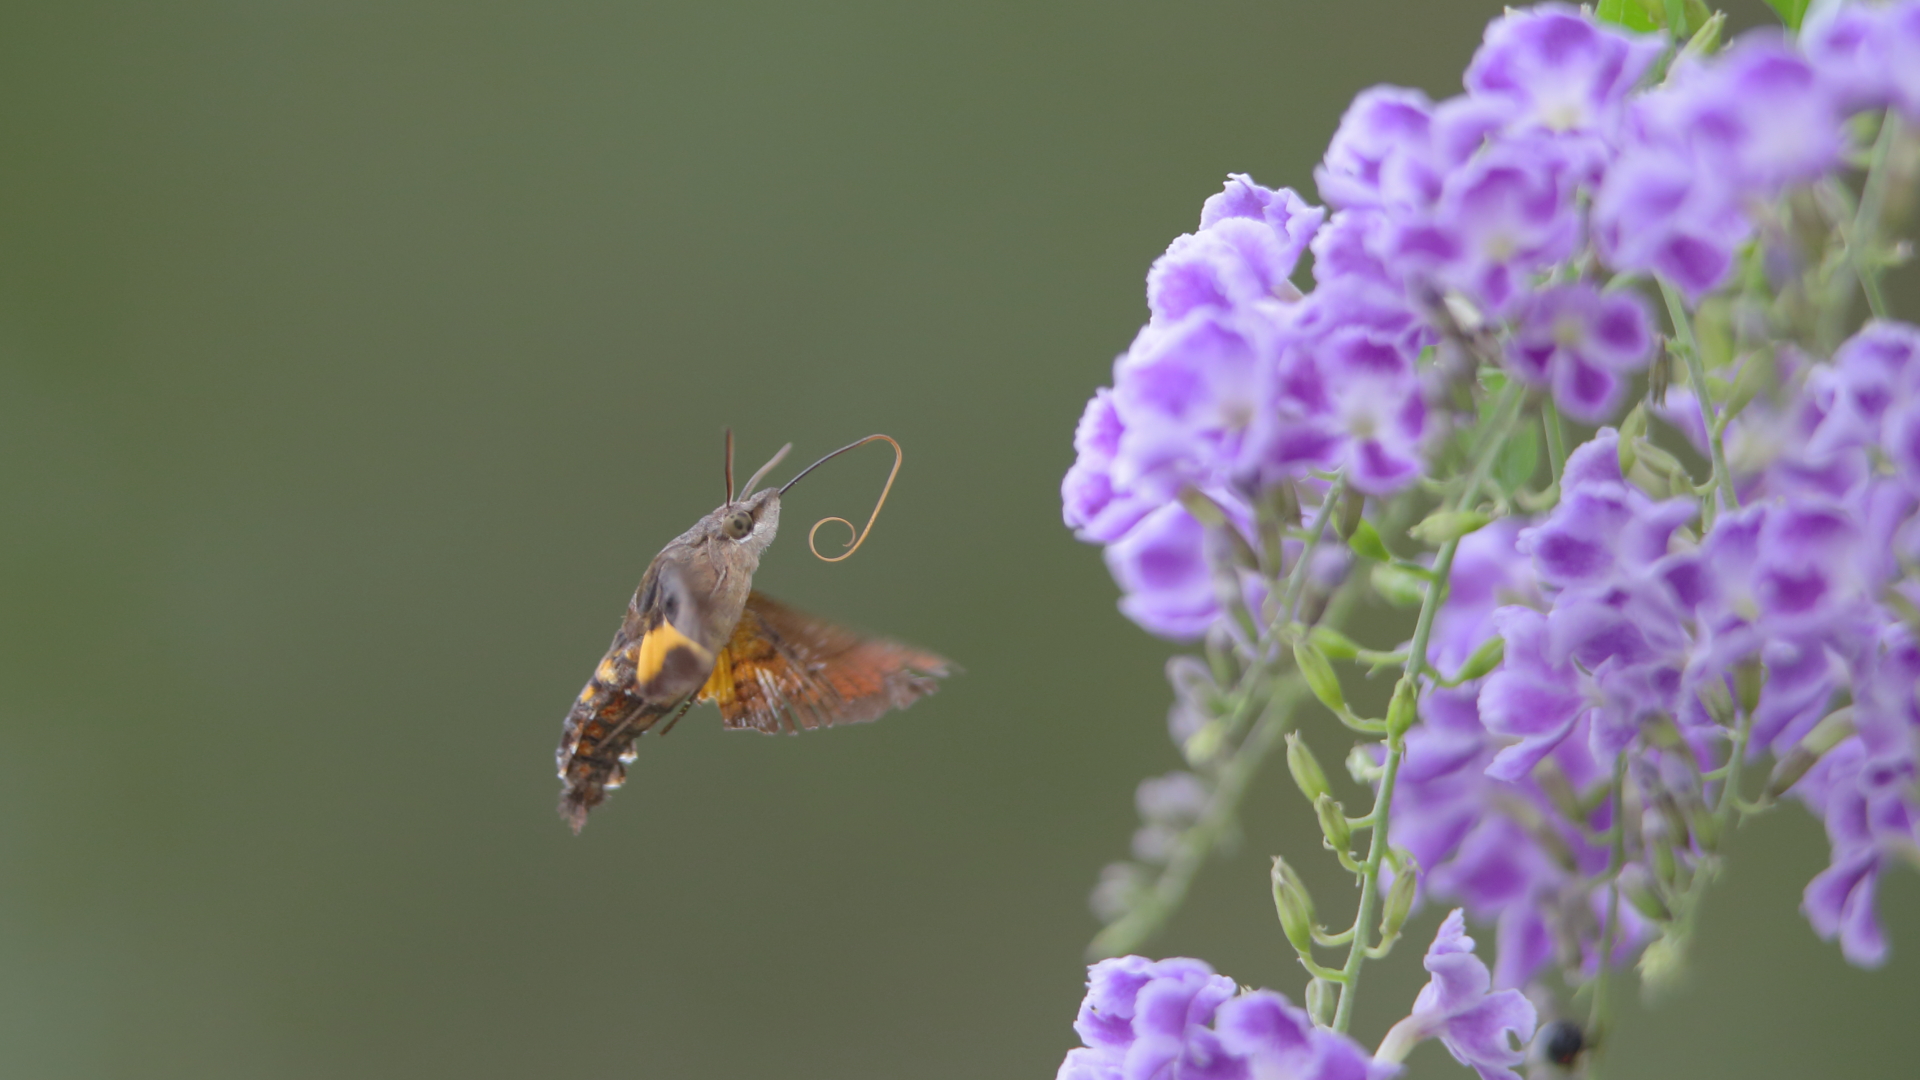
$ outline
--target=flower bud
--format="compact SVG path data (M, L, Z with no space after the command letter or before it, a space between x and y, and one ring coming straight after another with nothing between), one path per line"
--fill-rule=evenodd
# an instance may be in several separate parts
M1344 540L1349 540L1354 536L1359 524L1363 519L1366 496L1356 489L1349 487L1342 492L1336 525L1338 535Z
M1782 758L1770 777L1766 790L1767 797L1776 798L1792 788L1824 754L1853 732L1853 706L1846 706L1823 718L1805 738Z
M1338 985L1328 979L1316 977L1308 984L1305 996L1306 1009L1316 1024L1322 1027L1330 1026L1337 1010L1338 994Z
M1371 784L1378 780L1382 773L1381 764L1373 757L1373 749L1378 744L1358 743L1350 751L1344 762L1349 776L1358 784Z
M1401 607L1417 607L1423 602L1427 584L1422 578L1400 567L1387 563L1376 563L1370 572L1370 582L1377 593L1391 604Z
M1350 852L1351 830L1342 806L1328 794L1322 793L1315 802L1315 808L1323 834L1333 851L1343 853Z
M1330 792L1327 778L1320 764L1296 731L1286 735L1287 749L1287 763L1295 783L1310 803L1316 803L1320 797Z
M1094 915L1103 923L1111 923L1126 915L1144 895L1147 887L1146 874L1142 868L1130 862L1114 862L1102 869L1099 881L1088 899Z
M1417 708L1416 693L1413 683L1409 680L1404 680L1397 685L1389 706L1386 721L1390 738L1397 740L1411 728L1417 719Z
M1700 23L1681 52L1681 56L1691 61L1697 61L1711 54L1717 49L1726 20L1725 12L1716 12ZM1689 13L1688 24L1693 25L1693 13ZM1784 16L1791 24L1792 16ZM1802 11L1806 5L1801 5Z
M1415 897L1419 871L1418 862L1409 854L1402 853L1401 861L1383 908L1380 926L1381 941L1385 942L1394 939L1400 932L1411 910Z
M1700 700L1715 721L1723 726L1730 726L1734 718L1735 701L1724 683L1719 680L1710 680L1702 685L1699 692Z
M1359 654L1361 646L1337 630L1326 626L1315 626L1310 633L1310 639L1328 659L1343 660L1352 660Z
M1471 510L1441 510L1430 515L1409 529L1409 534L1420 541L1437 547L1470 534L1485 526L1493 519L1485 513Z
M1197 767L1207 764L1216 758L1224 745L1226 737L1226 725L1221 719L1212 719L1205 723L1182 743L1181 749L1186 761L1191 765Z
M1761 693L1767 680L1767 670L1758 658L1752 658L1738 665L1735 670L1735 685L1738 701L1744 715L1752 716L1759 703Z
M1311 956L1314 909L1310 895L1291 866L1279 857L1275 857L1270 875L1277 915L1288 940L1301 956Z
M1326 656L1311 641L1302 639L1295 642L1293 649L1294 657L1297 667L1310 690L1319 701L1336 714L1345 714L1346 706L1339 680Z

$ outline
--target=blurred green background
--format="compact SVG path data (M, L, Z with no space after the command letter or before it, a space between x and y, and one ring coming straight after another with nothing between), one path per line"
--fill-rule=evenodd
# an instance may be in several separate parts
M1231 170L1303 188L1349 97L1378 80L1450 92L1496 2L650 3L561 0L538 4L168 0L146 4L6 4L0 13L0 1074L11 1077L1049 1077L1070 1044L1096 871L1126 850L1136 780L1174 767L1160 665L1171 649L1120 618L1101 559L1059 526L1056 493L1079 408L1143 318L1143 271ZM868 546L844 566L814 562L800 534L818 516L862 517L885 471L885 452L868 450L797 488L759 585L810 611L946 652L967 668L939 696L881 724L793 739L722 733L710 709L644 749L633 779L576 840L553 814L558 726L652 553L719 501L721 427L736 428L746 470L790 438L800 461L874 430L897 435L908 451L900 483ZM1912 1076L1906 1029L1920 988L1920 885L1897 874L1882 901L1897 953L1888 971L1852 971L1800 921L1798 889L1826 860L1819 826L1793 809L1740 838L1686 989L1624 1020L1616 1076ZM1264 889L1267 853L1315 851L1318 834L1276 767L1251 805L1240 853L1207 869L1190 907L1151 950L1203 956L1244 983L1301 991ZM1356 1030L1370 1042L1411 1002L1433 911L1368 981ZM1414 1076L1466 1075L1430 1045L1413 1058ZM1325 907L1346 903L1330 866L1308 857Z

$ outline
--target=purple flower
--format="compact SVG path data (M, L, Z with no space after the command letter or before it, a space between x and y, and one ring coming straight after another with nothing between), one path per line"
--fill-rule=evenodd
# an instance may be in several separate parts
M1143 495L1162 500L1173 497L1184 484L1206 485L1224 480L1241 454L1246 431L1255 420L1271 380L1276 329L1270 321L1249 313L1202 307L1176 322L1147 326L1115 365L1113 399L1116 414L1124 424L1114 455L1114 482Z
M1753 226L1721 179L1674 146L1644 144L1630 147L1613 163L1593 202L1593 231L1601 256L1617 271L1653 273L1670 281L1694 301L1724 282L1732 268L1734 251L1751 235Z
M1757 30L1742 36L1711 61L1695 63L1673 73L1664 89L1643 99L1642 122L1653 137L1689 148L1700 165L1736 191L1771 197L1787 185L1812 180L1836 167L1846 146L1839 102L1805 57L1780 34Z
M1483 43L1468 68L1463 81L1471 93L1508 100L1514 109L1514 126L1558 132L1608 131L1615 125L1627 95L1661 53L1664 43L1655 35L1633 35L1614 27L1601 25L1570 6L1549 3L1512 11L1488 24Z
M1089 968L1087 993L1074 1026L1086 1047L1070 1052L1058 1073L1062 1080L1101 1077L1129 1080L1217 1075L1189 1067L1204 1064L1214 1042L1207 1027L1217 1006L1235 994L1236 985L1199 960L1178 958L1155 962L1136 955L1102 961Z
M1058 1073L1059 1080L1258 1080L1273 1076L1294 1080L1385 1080L1399 1072L1394 1065L1377 1064L1349 1037L1315 1026L1305 1014L1272 991L1257 991L1236 997L1236 985L1200 961L1178 958L1155 962L1136 955L1102 961L1089 968L1088 991L1075 1026L1085 1046L1069 1052Z
M1390 494L1417 479L1423 472L1423 442L1428 432L1426 400L1416 366L1417 340L1408 333L1405 310L1379 303L1381 298L1363 281L1324 286L1305 302L1282 354L1267 405L1257 413L1248 442L1248 461L1261 472L1285 475L1309 468L1344 469L1351 485L1368 494Z
M1111 390L1100 389L1088 403L1073 439L1078 458L1062 482L1063 519L1082 541L1107 542L1120 538L1153 508L1153 503L1115 486L1112 476L1113 461L1125 426L1114 407Z
M1920 122L1920 3L1908 1L1882 5L1858 3L1816 5L1802 29L1801 44L1827 87L1850 109L1894 107L1910 122Z
M1887 945L1875 911L1878 878L1890 861L1902 856L1912 861L1920 852L1920 809L1913 802L1914 766L1910 756L1870 754L1864 740L1855 737L1830 750L1793 792L1824 818L1833 851L1831 866L1811 880L1803 895L1802 909L1815 930L1824 940L1839 939L1845 958L1858 966L1873 967L1885 962Z
M1681 605L1654 572L1654 564L1666 555L1671 533L1698 511L1692 500L1653 501L1620 479L1616 433L1606 428L1570 456L1562 474L1563 499L1544 523L1519 533L1517 549L1531 556L1540 581L1554 591L1547 613L1515 606L1494 613L1507 647L1503 665L1483 682L1477 706L1489 731L1521 740L1499 753L1487 774L1511 781L1525 776L1585 719L1595 753L1609 757L1627 746L1645 718L1674 709L1689 645Z
M1311 247L1315 257L1313 272L1315 280L1323 286L1336 281L1366 281L1387 289L1398 289L1398 276L1389 269L1388 241L1392 225L1387 215L1375 209L1361 208L1337 211L1316 235Z
M1818 428L1812 432L1808 452L1821 456L1880 443L1887 434L1885 422L1890 413L1899 414L1920 395L1920 328L1897 321L1872 320L1836 351L1828 385L1831 396ZM1887 450L1897 459L1907 452L1897 432Z
M1178 503L1168 503L1148 513L1132 530L1106 548L1106 562L1125 594L1120 603L1121 611L1149 632L1175 639L1199 638L1220 614L1220 608L1208 559L1207 530Z
M1701 688L1718 681L1732 693L1735 667L1743 662L1764 661L1770 678L1751 724L1756 745L1776 742L1780 752L1791 748L1819 718L1843 674L1834 649L1851 650L1849 642L1872 636L1873 615L1862 571L1868 566L1858 525L1838 506L1810 499L1774 499L1721 516L1696 551L1679 553L1661 561L1656 571L1690 616L1695 643L1687 669L1677 718L1698 727L1713 722L1700 702Z
M1269 1078L1298 1078L1302 1080L1385 1080L1400 1073L1396 1064L1376 1061L1358 1044L1343 1034L1314 1025L1308 1015L1281 995L1269 990L1255 990L1221 1004L1215 1026L1222 1048L1247 1062L1249 1076L1257 1080Z
M1542 581L1557 586L1603 583L1623 569L1646 568L1666 553L1672 531L1698 512L1693 500L1677 499L1657 503L1623 481L1619 467L1618 432L1605 427L1569 456L1562 475L1563 500L1544 523L1519 535L1519 550L1531 556Z
M1524 1048L1531 1039L1538 1019L1534 1005L1517 988L1491 992L1492 980L1488 969L1473 953L1473 940L1465 935L1463 912L1457 909L1446 917L1423 962L1432 977L1416 998L1413 1011L1387 1034L1378 1057L1393 1061L1401 1061L1414 1045L1427 1038L1438 1037L1458 1061L1475 1069L1484 1080L1520 1080L1513 1068L1524 1060Z
M1298 299L1298 292L1287 279L1325 217L1325 209L1310 206L1290 189L1271 190L1257 184L1244 174L1232 174L1223 192L1206 200L1198 232L1177 237L1148 273L1148 302L1156 320L1177 319L1198 307L1226 308L1263 301Z
M1588 423L1604 422L1616 409L1624 386L1618 377L1646 366L1653 341L1649 315L1635 293L1625 290L1603 295L1588 283L1578 282L1539 293L1526 306L1507 348L1508 365L1518 378L1532 386L1551 387L1557 404L1565 414Z
M1410 216L1393 241L1394 255L1444 287L1464 292L1487 309L1500 312L1527 290L1527 275L1571 256L1581 238L1581 221L1575 212L1573 179L1564 160L1545 143L1523 145L1505 142L1493 145L1445 175L1437 198L1428 213Z
M1441 176L1430 155L1434 105L1421 91L1381 85L1361 92L1349 106L1330 144L1322 165L1314 173L1320 196L1336 207L1417 206L1429 203L1438 193Z
M1462 538L1456 553L1443 606L1437 615L1430 641L1430 661L1444 671L1456 670L1475 650L1498 633L1492 616L1499 607L1539 602L1539 590L1530 562L1520 555L1516 543L1523 520L1506 517Z

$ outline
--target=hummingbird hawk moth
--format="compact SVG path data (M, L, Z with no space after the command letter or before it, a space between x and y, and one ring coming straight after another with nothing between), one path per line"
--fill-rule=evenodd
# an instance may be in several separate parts
M671 713L661 736L696 702L717 702L725 728L773 734L870 721L933 692L951 665L940 656L885 639L869 638L787 607L752 589L752 575L777 532L783 494L809 472L842 453L881 439L894 446L895 464L865 529L836 557L821 556L813 540L821 526L844 518L823 518L809 532L809 547L826 562L849 558L865 540L898 472L902 456L897 442L885 435L872 435L826 455L777 489L753 490L792 448L789 443L753 475L736 498L733 487L731 431L726 436L727 500L656 554L635 591L614 641L566 717L556 759L563 790L558 811L578 834L591 810L623 782L638 739Z

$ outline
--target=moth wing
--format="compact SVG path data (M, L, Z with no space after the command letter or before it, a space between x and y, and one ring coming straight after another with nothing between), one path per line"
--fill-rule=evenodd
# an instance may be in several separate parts
M750 594L732 637L717 658L712 675L699 697L717 702L726 728L776 733L871 721L934 692L953 666L943 657L888 640L868 637L802 613L755 592Z

